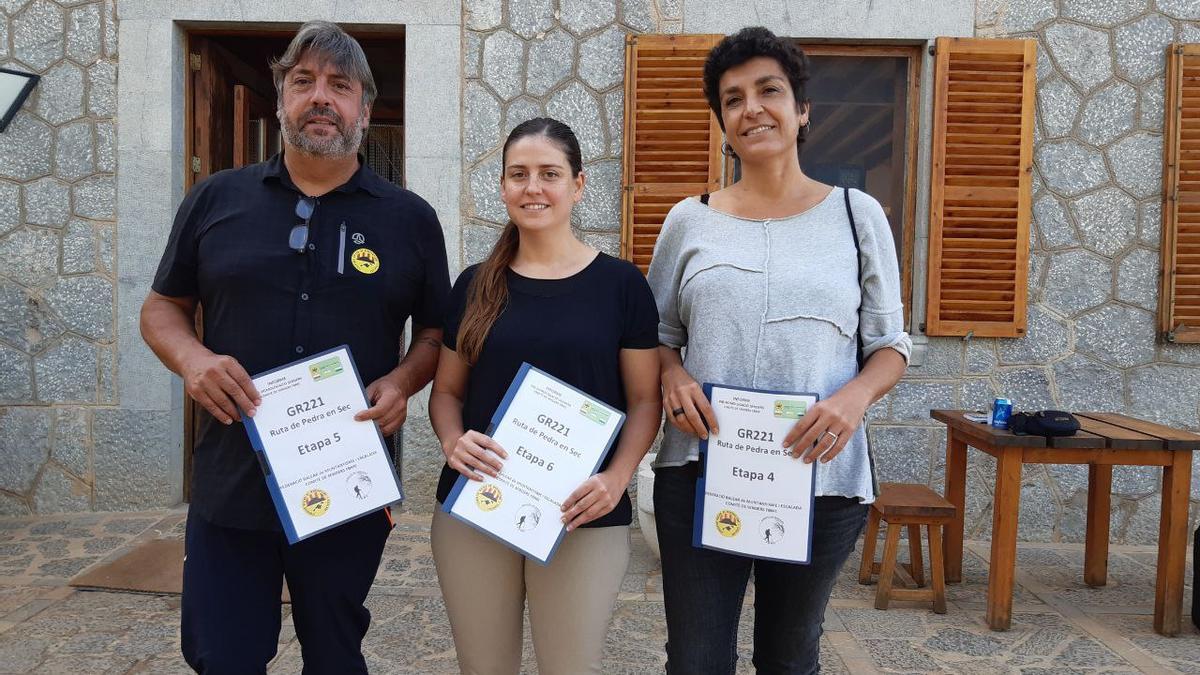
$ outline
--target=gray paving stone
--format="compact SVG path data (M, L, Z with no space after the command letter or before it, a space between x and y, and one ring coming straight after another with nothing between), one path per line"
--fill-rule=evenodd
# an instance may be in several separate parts
M563 26L577 35L582 35L613 22L616 18L616 0L560 0L560 20Z
M879 473L879 480L883 482L894 482L928 484L931 478L931 457L936 448L932 429L920 427L910 427L871 425L870 430L871 451Z
M45 73L37 88L38 94L35 110L39 116L54 125L59 125L83 115L84 83L83 69L71 62L61 62Z
M1166 48L1175 38L1175 27L1169 20L1158 14L1150 14L1144 18L1128 25L1117 28L1115 34L1117 73L1137 84L1164 73Z
M1159 489L1161 478L1161 470L1157 467L1131 466L1116 466L1113 470L1113 476L1112 491L1114 495L1137 496L1142 496L1154 493Z
M1165 342L1158 345L1158 354L1156 360L1185 365L1200 365L1200 346L1189 344L1169 343ZM1200 457L1200 452L1196 454ZM1200 477L1200 472L1196 474Z
M31 359L23 352L0 344L0 403L19 404L26 403L32 399L32 380Z
M87 4L70 10L67 24L66 47L66 55L82 65L87 65L95 61L100 57L102 46L102 31L101 4Z
M509 103L505 108L503 120L502 137L506 139L509 133L518 125L526 121L542 116L541 105L537 100L529 97L521 97Z
M965 378L961 380L958 408L972 410L986 410L998 394L989 378Z
M1154 358L1155 336L1155 326L1153 314L1145 311L1120 305L1108 305L1080 316L1077 320L1076 342L1078 350L1092 355L1104 362L1120 367L1129 367L1148 363Z
M468 265L480 262L485 259L498 239L501 229L474 221L469 221L464 228L463 235L463 244L464 264Z
M616 233L594 232L578 232L577 234L584 243L599 251L603 252L613 257L619 257L620 245L620 236Z
M958 337L930 337L925 348L924 362L913 372L924 377L955 377L963 373L963 362L964 342Z
M583 228L592 231L603 231L616 232L620 230L621 178L621 163L617 160L605 160L585 165L586 186L583 199L575 208L574 214L579 220Z
M1071 133L1081 108L1082 98L1074 86L1062 78L1055 77L1037 86L1037 107L1047 138L1056 138L1066 136Z
M1044 247L1051 249L1077 245L1078 239L1074 227L1068 218L1061 202L1051 194L1047 193L1036 199L1033 205L1033 219L1042 238Z
M91 174L95 169L95 156L92 124L86 120L73 123L58 130L58 138L55 148L55 174L70 182Z
M96 508L103 510L125 510L159 508L173 504L178 498L171 487L179 480L171 473L174 463L170 454L176 451L162 442L162 438L171 438L177 421L171 411L147 411L112 409L96 409L93 419L95 498ZM129 476L130 467L136 467L138 472L137 481L131 481Z
M44 177L23 186L23 204L27 224L54 227L61 227L66 224L70 214L70 186L55 177Z
M21 221L20 185L16 183L0 180L0 237L19 226Z
M1106 152L1117 183L1136 198L1147 198L1160 193L1162 188L1162 136L1145 133L1139 133L1125 138L1110 146Z
M1053 0L1009 0L1000 4L1004 5L1004 11L1000 14L1001 25L1005 33L1024 33L1033 31L1039 25L1055 17L1056 11Z
M973 633L957 628L944 628L936 632L923 643L926 648L939 651L972 656L991 656L997 654L1005 649L1005 643L990 636Z
M1071 210L1083 240L1084 246L1106 257L1112 257L1132 243L1135 239L1137 227L1137 216L1136 205L1133 199L1117 188L1106 188L1077 198L1071 202Z
M116 136L115 127L112 122L96 122L95 127L96 148L95 155L95 167L97 171L104 173L113 173L116 169L116 159L115 146Z
M996 375L996 380L1001 396L1013 399L1014 410L1038 410L1055 408L1046 367L1022 367L1001 369Z
M1161 12L1176 19L1187 20L1200 20L1200 4L1195 0L1156 0L1155 4L1157 9Z
M899 383L892 391L892 415L895 420L905 422L929 422L929 410L951 408L954 402L954 385L943 382L923 382L907 380Z
M480 77L481 70L482 37L479 32L471 31L465 31L463 71L463 77L466 79L475 79Z
M602 157L607 148L607 140L605 136L605 125L600 116L599 104L591 93L580 82L572 82L554 94L546 104L546 110L548 115L569 125L575 133L580 143L584 161L588 162Z
M556 28L540 39L531 42L525 85L525 91L535 96L543 96L548 93L571 75L572 64L576 61L574 56L575 48L575 41L568 32Z
M1063 75L1087 92L1112 77L1112 56L1107 32L1069 23L1057 22L1045 29L1044 36L1049 49Z
M500 102L484 86L475 81L468 81L465 87L464 138L463 151L464 161L472 162L501 145L502 141L500 126Z
M517 36L507 31L501 30L487 37L483 45L483 79L503 100L507 101L521 93L525 75L524 42Z
M1029 305L1027 312L1027 329L1024 338L997 340L997 348L1001 363L1006 365L1031 363L1038 364L1050 362L1068 352L1070 337L1068 326L1037 305Z
M1152 247L1159 247L1161 239L1161 201L1154 199L1145 202L1139 206L1139 241Z
M18 406L14 407L0 407L0 488L22 494L28 492L38 471L49 457L49 440L51 424L51 411L44 407Z
M621 88L617 88L604 95L604 109L607 122L609 137L609 155L614 156L619 156L623 154L624 93Z
M0 268L8 278L28 287L35 287L42 284L54 276L57 271L58 245L58 235L51 231L27 229L18 229L0 240Z
M1197 406L1200 402L1200 389L1195 386L1199 371L1195 368L1176 365L1152 364L1131 370L1128 379L1129 407L1128 414L1172 426L1190 429L1200 428L1200 420L1197 416Z
M473 208L473 215L478 218L496 223L505 223L508 219L507 212L500 198L501 153L494 153L484 161L471 170L469 179Z
M51 457L76 476L85 477L90 476L91 437L90 432L90 410L80 407L55 408L51 450Z
M118 22L116 8L116 0L105 0L104 5L104 33L105 55L112 58L118 57L118 32L117 28Z
M1067 410L1121 411L1124 407L1123 383L1120 371L1080 354L1073 354L1066 359L1056 362L1052 366L1060 404Z
M1037 165L1046 184L1057 192L1068 197L1073 197L1101 186L1110 179L1102 154L1073 140L1049 141L1041 144L1035 151Z
M838 608L833 611L841 620L849 632L857 638L863 638L882 635L897 639L925 637L928 629L920 614L905 612L885 612L873 609ZM851 558L862 560L857 554Z
M466 25L470 30L485 31L499 26L502 21L502 0L466 0L463 4Z
M508 25L513 32L527 39L533 38L547 31L554 25L555 18L554 0L519 0L508 4Z
M1088 638L1077 638L1069 643L1067 647L1054 660L1055 665L1093 667L1126 665L1125 661L1116 654L1096 641Z
M6 61L10 58L9 41L9 29L7 20L0 20L0 61ZM0 15L4 19L8 18Z
M11 38L13 46L13 56L37 71L43 71L51 64L63 57L64 49L64 13L59 7L47 0L36 0L11 20Z
M1158 278L1161 265L1160 257L1157 252L1143 248L1136 248L1125 255L1118 265L1117 278L1117 299L1151 311L1157 310L1158 294Z
M622 20L625 25L638 32L653 32L656 27L649 0L622 0L621 5Z
M98 347L97 354L98 389L97 402L103 404L113 404L118 403L116 388L116 366L117 360L114 354L115 345L106 347Z
M966 372L970 374L990 374L997 364L997 358L994 341L986 340L973 340L967 343L966 361L967 365Z
M1108 144L1134 127L1138 91L1126 82L1114 81L1091 95L1085 105L1079 121L1077 133L1081 139L1093 145L1100 146Z
M38 401L54 403L82 403L95 402L97 397L97 359L95 347L89 342L76 337L65 336L59 345L50 348L35 358L34 366L35 384Z
M37 353L63 333L65 329L57 318L52 314L38 295L32 294L12 283L0 280L0 339L28 353Z
M597 91L602 91L624 80L625 32L616 26L612 26L596 35L585 39L581 42L579 60L579 76L584 82Z
M95 271L96 243L96 235L90 222L72 218L62 236L61 270L65 274L72 274L89 273Z
M1139 112L1139 124L1143 129L1151 131L1162 131L1164 123L1164 91L1165 85L1162 77L1149 82L1140 89L1141 98Z
M682 10L683 0L656 0L656 6L662 18L672 20L678 20L682 19Z
M116 80L117 74L116 63L109 61L100 61L88 67L87 72L88 87L87 104L87 112L97 117L113 117L116 113Z
M1147 0L1063 0L1063 16L1083 22L1103 27L1112 27L1136 17L1147 9Z
M114 240L115 234L115 230L114 226L106 224L97 224L96 226L98 237L97 253L101 271L110 274L115 274L115 267L114 263L115 255L115 245Z
M109 280L98 276L62 277L45 295L48 306L58 314L69 329L85 337L100 340L111 340L114 334L113 323L113 285Z
M13 179L19 181L27 181L50 173L52 155L51 150L53 135L51 129L43 122L24 112L19 112L4 133L0 135L0 177Z
M1112 281L1112 266L1108 261L1087 251L1066 251L1051 255L1042 301L1045 305L1064 314L1073 315L1104 303L1109 298Z
M909 641L888 639L865 639L859 641L879 668L895 671L906 671L929 672L939 670L937 662L930 658L924 650Z
M52 464L47 464L33 493L34 508L40 514L86 511L91 508L91 487L78 479L68 475L60 468Z
M114 220L116 215L115 177L99 175L82 180L73 186L73 201L75 214L81 217L97 220Z

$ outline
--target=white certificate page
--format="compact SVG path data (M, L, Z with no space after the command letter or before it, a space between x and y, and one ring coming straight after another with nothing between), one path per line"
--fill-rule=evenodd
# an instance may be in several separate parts
M294 542L402 499L402 494L381 435L373 421L355 421L353 416L369 407L348 347L341 347L252 378L263 400L254 417L247 420L247 429L257 450L264 453L270 475L266 478L290 541Z
M720 434L711 434L702 448L705 463L704 476L698 481L697 492L703 495L703 507L697 509L694 536L695 545L761 558L806 563L810 558L814 476L813 465L792 457L782 444L787 433L817 400L817 395L776 393L742 389L712 384L706 385Z
M508 456L496 479L481 473L483 481L471 481L461 476L443 508L452 515L496 537L525 555L544 564L548 562L564 534L561 507L566 498L585 480L595 473L624 421L625 414L524 363L492 421L492 438L506 450Z

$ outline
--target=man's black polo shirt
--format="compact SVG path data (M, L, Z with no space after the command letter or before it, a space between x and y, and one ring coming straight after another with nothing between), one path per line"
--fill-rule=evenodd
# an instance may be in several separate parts
M203 308L203 343L215 353L232 356L252 375L342 344L349 345L365 386L397 367L405 322L410 315L416 325L441 327L450 286L444 240L436 213L421 197L388 183L363 165L346 184L318 198L310 223L308 245L303 254L289 248L289 233L300 221L294 213L301 194L290 178L279 154L268 162L218 173L195 186L181 204L153 285L155 291L168 297L197 297ZM217 525L250 529L281 529L243 424L222 425L200 407L193 463L191 510Z

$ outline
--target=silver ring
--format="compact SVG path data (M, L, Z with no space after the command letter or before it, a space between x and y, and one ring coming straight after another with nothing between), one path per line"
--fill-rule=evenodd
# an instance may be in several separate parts
M830 435L834 440L829 444L828 448L832 448L838 441L839 435L828 430L826 430L819 436L818 441L824 438L825 435Z

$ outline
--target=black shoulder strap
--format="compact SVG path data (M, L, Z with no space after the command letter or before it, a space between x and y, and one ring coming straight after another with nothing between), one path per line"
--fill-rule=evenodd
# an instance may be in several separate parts
M709 201L710 194L706 192L701 195L700 194L700 199L701 203L706 205L710 202Z
M844 192L845 206L857 257L859 272L860 287L861 287L862 271L862 253L854 216L851 206L849 188L843 188ZM858 370L861 371L864 365L864 349L860 330L856 332L857 352L857 360ZM859 317L861 327L861 300L860 298Z

